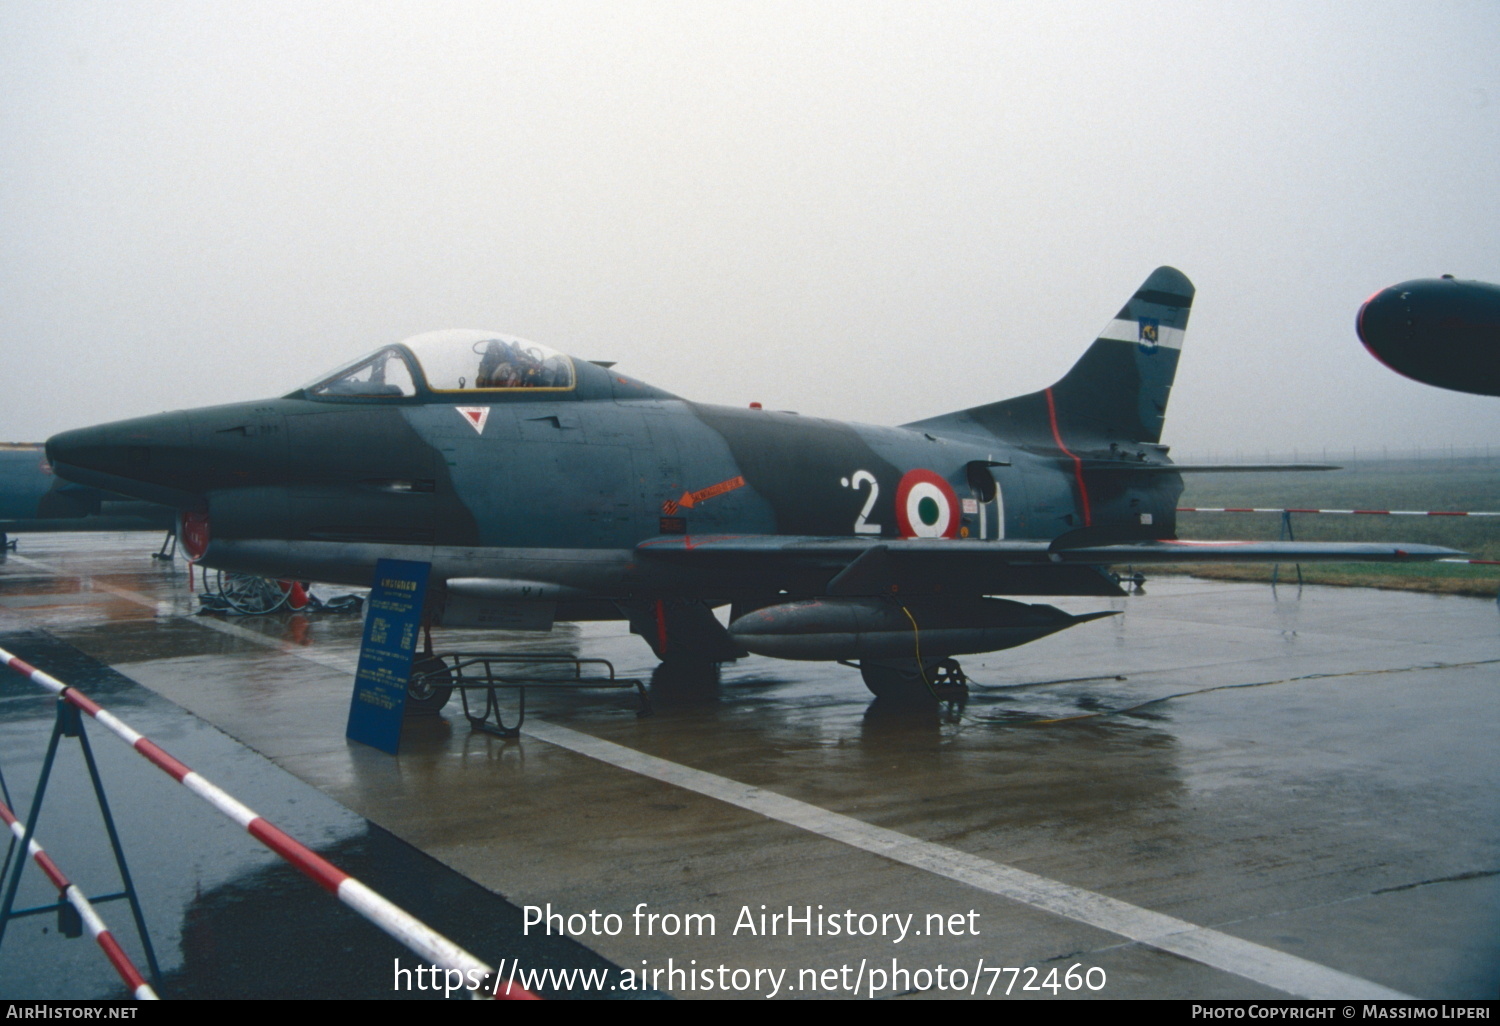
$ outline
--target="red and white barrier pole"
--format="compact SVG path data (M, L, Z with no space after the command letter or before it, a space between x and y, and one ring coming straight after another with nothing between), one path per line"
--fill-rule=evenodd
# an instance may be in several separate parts
M29 854L64 899L77 911L98 945L137 1000L159 1000L157 995L115 939L88 899L66 876L33 838L27 844ZM25 839L25 828L17 819L10 808L0 801L0 817L18 839Z
M152 763L232 820L303 873L415 953L435 965L464 974L464 980L481 980L495 975L492 968L279 829L74 688L37 669L4 649L0 649L0 662L67 701L109 729ZM539 1000L538 996L513 983L497 984L488 995L503 1000Z
M1314 514L1347 514L1364 515L1454 517L1493 517L1500 516L1500 512L1486 511L1426 511L1404 510L1364 509L1271 508L1227 508L1179 507L1176 512L1235 513Z

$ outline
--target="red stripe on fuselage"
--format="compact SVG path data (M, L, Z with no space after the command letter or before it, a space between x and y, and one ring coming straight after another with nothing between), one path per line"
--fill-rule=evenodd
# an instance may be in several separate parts
M658 641L658 657L664 657L667 650L667 630L664 605L664 600L656 599L654 606L654 614L656 622Z
M1062 440L1058 426L1052 388L1047 388L1044 392L1046 400L1051 430L1055 442L1061 451L1073 460L1075 477L1080 498L1085 526L1091 526L1091 513L1090 502L1083 474L1081 459L1071 452Z

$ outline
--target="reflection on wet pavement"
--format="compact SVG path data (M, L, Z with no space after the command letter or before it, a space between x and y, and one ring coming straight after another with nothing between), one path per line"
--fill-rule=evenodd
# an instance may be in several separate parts
M548 636L453 631L438 635L439 648L566 650L612 660L621 675L649 679L655 715L638 719L629 692L561 691L528 695L528 717L900 834L1206 927L1416 996L1492 996L1500 987L1500 751L1490 737L1500 695L1500 631L1494 603L1462 598L1315 588L1302 591L1171 579L1152 582L1147 595L1112 602L1123 614L1011 651L963 660L975 683L967 707L915 710L872 702L853 669L751 658L723 667L716 680L658 674L647 647L615 623L568 625ZM210 722L319 791L494 893L573 911L713 913L720 927L713 937L587 936L578 939L621 967L681 963L810 969L898 957L912 965L1083 962L1108 970L1107 996L1277 996L1279 990L915 868L526 735L509 741L470 731L455 699L441 718L409 722L397 760L343 740L359 619L290 614L207 627L195 616L182 572L150 564L151 539L34 536L0 568L0 630L43 630ZM979 936L909 937L900 946L863 937L760 937L730 931L740 909L764 905L920 913L977 911ZM1108 607L1110 601L1056 599L1070 613ZM25 727L2 705L7 744Z

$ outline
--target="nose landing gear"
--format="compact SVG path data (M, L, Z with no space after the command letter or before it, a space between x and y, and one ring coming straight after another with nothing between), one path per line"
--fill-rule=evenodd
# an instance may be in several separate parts
M878 699L912 704L948 702L964 704L968 696L968 679L959 663L950 658L931 660L862 660L858 665L867 688Z

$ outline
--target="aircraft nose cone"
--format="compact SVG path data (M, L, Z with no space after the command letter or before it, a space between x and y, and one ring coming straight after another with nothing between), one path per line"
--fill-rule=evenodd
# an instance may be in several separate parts
M163 469L167 454L181 451L191 439L185 415L167 414L158 416L118 422L63 432L47 440L46 449L50 462L67 466L130 476L153 476L150 471Z
M1392 361L1400 362L1410 341L1412 326L1409 307L1398 288L1388 288L1374 294L1360 307L1356 320L1356 333L1363 344L1374 356L1389 367L1403 373Z
M55 435L45 443L47 456L59 476L72 481L172 505L182 505L193 486L187 467L193 437L187 415L175 412L68 431Z
M1421 382L1460 391L1492 395L1500 394L1500 287L1481 282L1433 279L1404 282L1376 293L1360 308L1355 326L1358 336L1370 353L1394 371Z

